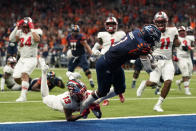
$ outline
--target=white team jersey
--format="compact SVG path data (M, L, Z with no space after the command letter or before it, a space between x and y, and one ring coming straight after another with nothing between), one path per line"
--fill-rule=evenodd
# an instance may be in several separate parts
M13 72L14 70L11 66L7 65L3 68L4 75L6 73L7 73L11 75L6 79L5 80L6 85L9 87L9 86L13 86L15 83L13 76Z
M158 55L166 57L168 59L172 59L172 50L173 42L176 34L177 36L178 34L178 32L176 27L168 27L164 33L161 33L161 37L160 42L156 45L156 49L154 50L153 55L156 56Z
M23 58L34 57L38 56L37 55L38 50L37 52L38 43L34 41L32 34L32 32L25 33L21 31L23 30L19 30L16 32L16 36L18 36L20 40L19 44L18 42L18 47L20 54L20 56ZM34 32L38 34L38 35L42 35L42 30L40 29L34 29L33 33Z
M194 35L188 35L186 36L188 40L189 39L191 42L195 42L195 38Z
M179 37L179 39L180 43L181 43L179 47L177 47L177 57L190 58L190 52L188 51L184 51L182 48L182 46L191 46L191 42L190 39L189 39L186 37L182 38L184 37Z
M67 92L69 91L65 92L62 94L58 95L58 97L59 97L62 104L65 109L70 109L74 111L79 111L80 109L80 103L77 102L71 97L69 92ZM87 90L88 95L93 91Z
M106 53L104 52L107 52L112 44L114 44L114 42L118 42L119 41L125 36L126 36L126 33L123 31L116 31L115 33L111 34L110 33L105 31L106 32L99 32L97 38L101 38L103 42L102 49L101 48L101 53L102 55Z

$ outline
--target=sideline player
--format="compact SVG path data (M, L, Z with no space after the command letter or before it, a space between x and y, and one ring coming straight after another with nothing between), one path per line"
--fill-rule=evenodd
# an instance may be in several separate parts
M68 66L68 71L73 72L74 72L75 68L78 66L82 67L83 71L84 71L86 76L88 77L91 87L94 88L94 83L91 75L91 71L89 69L89 65L87 60L87 56L85 52L85 48L89 54L92 55L92 51L85 38L80 32L80 29L78 25L72 25L71 28L72 32L69 34L68 34L67 38L68 44L64 47L63 52L66 52L68 49L69 46L71 49L71 53L72 57L69 59Z
M92 49L93 55L99 57L103 55L109 50L110 46L114 44L114 43L119 41L126 36L126 34L125 32L120 30L118 32L118 23L115 17L108 17L105 22L105 30L107 31L100 32L98 33L97 38L98 39L93 48ZM109 93L107 94L111 97L118 95L115 93L113 88L111 88ZM101 98L99 102L97 103L101 103L103 101L103 106L109 105L109 100L104 100L104 101ZM121 93L119 96L121 102L123 103L124 101L125 100L123 95ZM99 51L100 50L102 51Z
M193 66L190 54L190 52L193 48L191 47L194 46L190 39L188 38L187 37L186 32L186 28L184 26L180 26L178 29L179 35L179 39L181 43L179 47L177 49L177 53L178 63L177 61L178 67L179 67L182 74L182 78L181 80L177 80L176 83L180 88L180 84L182 83L184 84L185 94L187 95L191 95L190 88L189 89L190 79L192 75L193 70Z
M161 33L156 26L152 25L146 25L140 30L135 30L131 32L130 32L120 41L112 45L109 50L104 54L106 55L101 56L96 63L96 68L98 84L98 89L95 91L82 103L80 112L81 112L85 109L92 103L99 98L107 96L107 94L110 90L112 84L113 86L116 94L120 94L124 93L126 87L125 82L125 77L124 72L121 66L127 61L131 59L135 59L140 58L145 70L148 72L152 71L151 63L147 55L152 52L151 51L152 47L157 43L158 43L160 39Z
M44 105L45 104L52 109L57 110L63 112L64 112L66 120L69 121L75 121L78 119L83 118L87 118L87 117L91 110L97 118L101 118L102 114L100 108L101 107L97 104L92 104L89 109L84 110L81 114L73 115L74 112L78 112L80 110L80 106L81 102L85 100L91 92L92 91L87 90L86 86L79 80L78 80L81 76L77 73L73 73L68 71L66 74L68 76L69 80L66 85L68 89L68 91L67 91L62 94L56 96L54 95L49 95L49 89L47 83L47 77L46 72L42 72L41 89L41 93Z
M15 101L20 102L26 101L26 96L29 86L29 77L35 68L37 64L37 48L41 38L42 34L42 30L40 29L34 29L34 25L31 18L30 17L26 17L18 22L17 22L16 26L9 36L9 40L12 42L17 42L18 44L20 56L20 58L15 66L13 76L15 80L18 84L21 84L22 88L20 97ZM21 30L20 28L21 26Z
M7 61L7 65L3 68L3 73L4 73L2 78L1 79L1 91L4 91L4 87L5 83L7 87L8 88L12 90L16 90L14 91L19 90L21 90L21 86L17 84L14 80L13 75L14 68L16 63L16 58L11 56L12 57L9 57Z
M157 103L155 105L153 109L154 110L158 112L163 112L163 110L161 107L161 105L169 92L174 75L174 71L175 72L173 63L172 58L172 46L178 47L180 43L178 39L178 32L176 27L167 27L168 19L168 17L166 13L162 11L157 13L156 13L153 20L155 24L159 29L161 32L161 39L159 43L157 45L156 49L154 50L152 55L154 56L156 63L157 67L150 73L150 77L149 80L145 81L142 81L138 89L137 90L137 96L141 96L142 93L145 88L145 87L150 86L152 87L157 85L159 82L161 77L161 75L164 81L164 85L161 91L161 93Z
M47 73L47 83L49 90L52 90L55 86L56 88L56 86L61 88L65 88L64 84L61 78L60 78L56 76L54 71L51 71ZM31 81L29 88L29 90L34 91L40 91L41 83L41 76L40 78L36 78Z

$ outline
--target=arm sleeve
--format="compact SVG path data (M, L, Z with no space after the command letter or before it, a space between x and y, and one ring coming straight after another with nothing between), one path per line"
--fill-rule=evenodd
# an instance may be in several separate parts
M2 76L1 81L1 91L3 91L4 90L5 80Z
M17 25L11 33L9 37L9 41L14 42L16 41L16 36L18 29Z
M93 55L99 55L98 53L99 51L98 50L100 47L100 45L97 41L92 49Z

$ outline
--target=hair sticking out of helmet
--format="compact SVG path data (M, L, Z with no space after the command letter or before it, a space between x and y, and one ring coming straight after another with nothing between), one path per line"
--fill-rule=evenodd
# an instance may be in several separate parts
M67 84L67 87L70 93L70 96L74 98L74 99L78 101L82 101L84 99L86 92L86 87L81 81L74 79L73 80L69 80Z
M186 28L183 26L179 26L181 27L178 27L179 36L181 37L185 37L186 35Z
M168 17L166 13L162 11L158 12L157 12L154 17L153 21L154 23L158 28L161 32L165 32L167 25L168 21Z
M142 30L143 38L146 42L147 43L151 44L151 46L155 46L156 43L160 41L161 33L159 29L154 25L145 25Z
M115 33L113 32L117 31L118 25L118 23L115 17L108 17L105 22L104 24L105 26L106 31L110 32L111 33Z

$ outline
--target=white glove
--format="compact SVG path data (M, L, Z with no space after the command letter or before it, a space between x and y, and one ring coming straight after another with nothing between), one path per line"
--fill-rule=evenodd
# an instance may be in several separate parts
M94 50L93 53L93 55L98 56L102 53L98 50Z
M91 62L95 62L96 61L96 57L92 57L91 55L90 60Z

